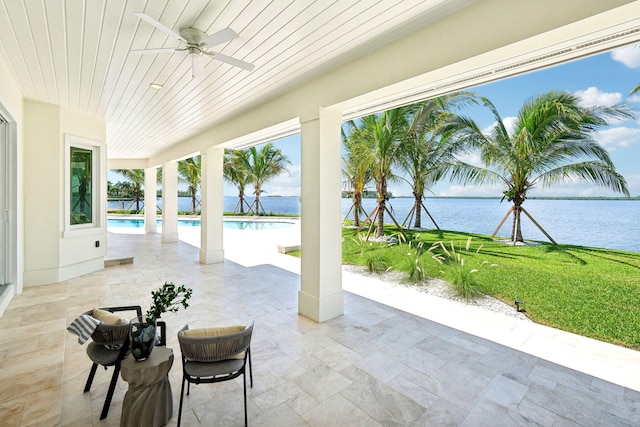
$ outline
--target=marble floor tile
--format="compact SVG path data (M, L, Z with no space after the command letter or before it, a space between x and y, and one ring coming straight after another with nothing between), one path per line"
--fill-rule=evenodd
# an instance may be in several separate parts
M344 315L320 324L297 314L299 276L275 266L252 263L249 267L228 260L221 264L205 265L198 264L198 249L185 243L162 244L159 235L113 235L109 233L108 250L136 257L133 264L117 266L56 284L28 288L13 300L0 320L0 425L10 427L36 426L89 427L118 427L127 383L119 379L107 419L99 421L112 370L98 369L90 393L82 393L91 364L86 355L86 347L65 331L68 324L81 313L94 307L139 304L146 310L151 292L167 281L186 284L195 290L189 309L165 316L169 332L166 345L174 350L175 360L170 375L175 413L168 425L176 426L180 398L181 362L176 333L185 323L193 327L256 323L251 347L254 387L248 389L249 424L256 426L379 426L572 425L640 425L640 392L632 390L403 311L345 291ZM182 426L243 425L242 379L221 383L192 386L189 398L185 396Z

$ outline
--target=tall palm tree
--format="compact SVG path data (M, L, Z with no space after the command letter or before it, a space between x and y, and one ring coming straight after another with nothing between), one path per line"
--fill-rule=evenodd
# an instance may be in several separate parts
M197 197L197 195L200 189L201 179L201 155L196 155L198 156L191 157L178 162L177 178L179 183L186 184L188 193L189 193L191 200L191 213L194 214L196 213L197 204L199 204Z
M461 92L430 99L413 105L409 112L410 118L409 128L405 139L400 146L398 166L407 174L414 198L414 205L405 219L405 222L415 215L414 227L421 228L421 213L423 208L438 229L439 228L424 205L424 192L444 177L448 169L452 164L455 155L464 149L463 145L445 131L444 125L455 116L454 110L476 101L472 93Z
M142 190L144 185L144 169L115 169L115 171L123 177L125 181L131 184L131 190L129 194L133 199L132 205L135 201L136 208L136 212L140 212L140 204L142 200L143 192Z
M250 180L253 185L255 198L251 208L258 214L261 208L264 213L264 209L259 200L261 194L264 192L263 185L277 176L281 173L287 170L285 165L290 164L288 157L282 153L281 149L277 149L270 143L268 143L260 149L253 147L249 148L250 170Z
M237 187L239 199L234 211L243 214L245 213L244 208L246 204L248 209L247 213L251 213L252 211L251 207L245 199L245 187L251 183L251 179L249 157L249 150L225 150L223 171L225 180Z
M552 91L526 101L520 109L513 132L509 132L494 105L488 99L482 99L494 115L496 123L488 134L483 133L476 123L462 116L455 119L453 125L462 141L480 149L481 158L486 168L459 162L451 173L452 178L463 183L503 183L506 187L503 197L512 202L513 222L511 238L514 242L523 242L520 224L520 214L528 191L538 184L547 187L562 182L586 181L629 196L627 185L623 176L616 172L608 153L593 138L594 131L608 125L608 120L633 117L627 108L621 105L610 107L583 107L579 105L577 96L564 92Z
M371 181L371 175L367 158L368 145L360 137L358 132L352 132L346 131L343 127L342 134L343 145L346 151L343 157L343 175L347 181L347 185L352 193L353 203L350 211L353 211L354 219L352 224L356 227L360 227L360 214L363 213L366 217L367 215L362 206L362 198L365 190L365 186ZM355 126L354 122L350 121L345 125L352 130Z
M361 152L364 161L368 163L371 175L376 184L377 203L374 210L377 222L377 228L376 237L384 237L384 214L386 210L397 224L385 202L389 199L388 182L397 179L393 172L393 168L397 162L401 143L405 137L408 129L407 115L409 107L400 107L364 117L353 124L354 129L350 132L355 132L354 137L366 142L368 149Z

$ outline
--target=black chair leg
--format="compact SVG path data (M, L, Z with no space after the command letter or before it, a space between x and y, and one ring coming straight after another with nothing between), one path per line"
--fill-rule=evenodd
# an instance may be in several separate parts
M245 427L249 426L248 425L247 404L246 382L246 372L243 372L243 380L244 400L244 409Z
M179 412L178 416L177 427L180 427L181 422L181 418L183 403L184 390L185 382L185 378L183 377L181 388L181 394L179 408Z
M104 419L107 417L111 401L114 393L120 370L120 364L116 364L114 369L114 373L113 373L109 388L102 411L100 418L100 420Z
M93 363L90 373L85 386L84 391L85 393L89 391L96 372L97 370L98 365L95 363Z
M250 379L250 385L253 389L253 382L252 369L251 354L250 347L247 351L249 365Z

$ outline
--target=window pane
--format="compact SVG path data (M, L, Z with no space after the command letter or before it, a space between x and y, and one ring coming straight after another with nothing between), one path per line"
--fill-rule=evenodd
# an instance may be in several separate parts
M92 223L92 150L71 147L71 175L71 181L70 185L71 191L71 196L70 200L71 206L71 214L70 225L81 224L88 224Z

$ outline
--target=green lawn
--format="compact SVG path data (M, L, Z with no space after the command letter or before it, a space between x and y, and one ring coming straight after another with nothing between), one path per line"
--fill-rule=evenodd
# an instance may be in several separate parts
M389 267L399 271L409 272L417 261L427 276L449 278L451 265L442 265L432 258L433 253L427 250L434 242L443 241L449 249L452 241L467 267L474 268L487 261L473 277L485 293L512 305L515 299L525 301L527 315L535 322L596 339L640 350L640 253L565 245L554 245L543 242L538 246L514 246L492 241L488 236L448 231L407 231L407 240L396 244L361 242L350 228L344 228L343 264L377 265L384 269ZM470 251L464 249L470 235L472 239ZM422 254L415 256L422 241ZM386 235L392 234L394 229L390 226Z

